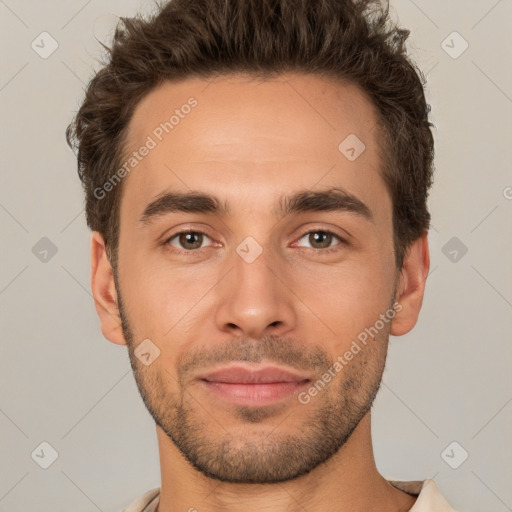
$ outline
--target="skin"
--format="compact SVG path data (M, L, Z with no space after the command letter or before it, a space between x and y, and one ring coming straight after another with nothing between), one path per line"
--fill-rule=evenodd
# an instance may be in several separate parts
M370 407L379 386L386 357L389 334L400 336L414 328L420 310L430 261L426 233L409 247L401 271L395 267L391 200L381 176L382 161L378 147L377 115L371 102L357 86L312 76L288 74L264 82L235 74L208 81L196 78L162 85L148 94L137 106L129 127L127 149L138 149L157 125L193 96L199 103L124 179L120 221L119 264L115 281L101 234L93 232L91 248L91 285L104 336L113 343L127 345L139 390L156 423L162 479L159 512L194 509L200 512L227 511L407 511L416 499L393 487L377 472L372 451ZM306 405L294 395L266 407L239 407L212 395L195 376L222 364L243 359L249 364L274 363L307 373L316 381L367 327L371 327L396 301L401 307L392 320ZM323 191L338 186L367 204L373 219L348 211L301 212L282 217L275 212L281 195L306 190ZM143 227L138 219L146 206L163 191L212 193L230 206L229 216L171 211ZM349 161L337 147L350 134L356 134L367 148L355 161ZM262 249L260 257L248 264L235 250L248 235L254 238ZM161 353L148 367L134 355L135 347L148 337ZM206 233L196 250L174 234L187 228ZM323 246L309 235L327 230L347 240L344 244L335 236ZM325 246L337 250L325 254Z

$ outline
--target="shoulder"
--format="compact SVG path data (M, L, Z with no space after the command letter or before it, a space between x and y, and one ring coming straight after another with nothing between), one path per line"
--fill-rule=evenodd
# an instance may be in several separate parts
M389 481L390 484L397 488L414 496L417 496L416 502L409 512L456 512L446 500L441 493L433 479L429 479L422 481L407 482L395 481Z
M148 507L149 505L158 503L158 498L160 494L160 487L148 491L139 497L134 501L126 508L121 512L153 512Z

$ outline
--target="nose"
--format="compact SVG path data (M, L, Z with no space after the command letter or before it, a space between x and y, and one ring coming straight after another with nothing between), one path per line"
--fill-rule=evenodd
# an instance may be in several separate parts
M293 301L294 297L287 274L286 269L276 259L270 257L269 251L265 250L253 261L245 259L235 252L229 262L233 267L222 283L218 297L218 307L216 311L216 323L218 329L236 336L243 335L257 339L265 335L283 335L294 328L296 324L296 312Z

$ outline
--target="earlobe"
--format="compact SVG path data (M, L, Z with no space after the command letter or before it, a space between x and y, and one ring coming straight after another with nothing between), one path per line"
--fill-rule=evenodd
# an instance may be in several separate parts
M101 330L105 338L113 343L121 345L127 345L122 329L118 306L117 292L115 286L112 268L107 255L103 236L95 230L92 235L91 246L91 280L90 284L95 303L95 307L100 320Z
M397 288L396 302L400 304L401 308L392 321L390 333L395 336L399 336L407 333L414 327L417 321L423 300L425 285L429 270L430 264L428 241L428 234L427 232L411 244L406 253Z

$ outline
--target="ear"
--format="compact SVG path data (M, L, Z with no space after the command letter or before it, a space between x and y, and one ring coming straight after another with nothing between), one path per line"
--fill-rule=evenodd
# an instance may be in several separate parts
M429 270L430 262L428 240L428 233L426 232L419 238L412 243L407 251L398 282L396 302L400 305L396 307L396 314L391 323L391 327L390 334L398 336L408 333L415 325L417 321L423 300L425 285Z
M95 230L92 235L91 248L91 288L95 303L95 307L100 320L101 330L105 338L113 343L121 345L126 345L126 341L122 330L121 321L119 314L117 294L115 286L112 268L108 259L103 236Z

